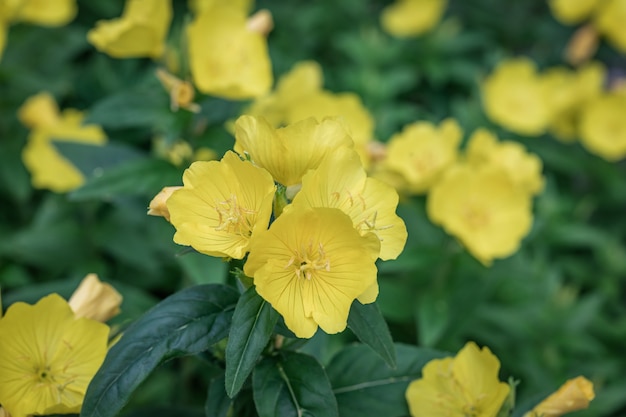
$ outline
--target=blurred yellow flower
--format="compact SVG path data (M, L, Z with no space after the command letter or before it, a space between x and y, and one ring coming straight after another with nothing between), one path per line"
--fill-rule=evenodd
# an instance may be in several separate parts
M418 36L434 28L441 19L445 11L447 4L447 0L397 0L392 4L384 9L381 16L381 24L384 30L393 36L402 37L407 37Z
M482 86L483 106L487 115L491 120L516 133L532 136L540 135L545 132L551 117L551 109L549 105L548 94L533 62L526 58L518 58L501 61L491 75L486 78Z
M235 130L236 141L234 149L242 156L248 158L256 165L266 169L277 182L288 187L300 184L303 176L308 170L317 168L326 156L343 146L352 147L353 142L341 120L332 118L326 118L319 122L311 118L289 125L283 128L275 129L263 118L259 118L243 115L236 121Z
M164 217L167 221L170 221L170 215L169 210L167 206L167 201L172 194L176 191L183 188L182 186L168 186L170 187L165 187L153 198L149 204L148 215Z
M380 239L380 252L379 256L382 260L395 259L403 250L407 237L406 227L402 219L395 214L398 202L398 194L393 188L382 182L372 178L368 178L356 152L348 148L342 148L335 151L323 160L317 169L310 171L303 177L301 189L293 200L293 207L325 207L338 208L351 217L354 227L362 234L373 233Z
M105 358L110 327L102 323L85 318L76 318L67 302L55 293L41 299L34 306L20 302L13 304L0 321L0 331L3 340L0 346L0 404L14 417L25 417L29 415L39 415L79 413L87 387L89 383Z
M103 283L95 273L89 273L81 282L68 301L70 307L74 313L76 318L83 318L83 317L101 322L105 322L120 313L120 307L122 300L121 294L109 284Z
M77 12L76 0L19 0L14 2L9 1L8 3L13 3L15 12L12 17L13 20L26 22L42 26L62 26L73 20Z
M458 353L454 358L435 359L427 363L422 370L422 378L410 383L406 392L406 396L411 416L416 417L496 417L510 390L509 385L499 381L498 376L500 365L498 358L486 347L480 348L473 342L469 342Z
M127 0L121 18L104 21L98 21L95 28L89 31L87 35L88 41L95 46L98 50L116 58L147 57L158 59L164 52L165 42L172 16L172 9L171 0Z
M286 211L272 223L270 228L253 237L247 262L244 266L244 273L253 278L258 293L282 315L288 328L301 338L313 337L319 325L326 333L336 333L345 329L351 304L358 298L363 302L374 302L368 291L376 285L377 270L375 264L380 248L380 242L372 232L361 237L349 216L336 208L311 208L295 207ZM367 295L366 299L361 299L360 295Z
M501 258L509 256L519 248L522 239L530 230L532 222L531 195L512 180L505 169L494 165L479 167L468 165L458 165L449 169L445 176L430 190L427 202L427 214L433 222L442 226L446 232L458 238L471 254L486 266L490 266L494 258Z
M272 202L275 190L274 183L269 173L247 161L242 161L234 152L227 152L221 161L195 161L185 172L183 176L184 187L176 191L168 198L166 203L170 216L170 221L177 230L173 240L178 244L191 246L199 252L212 256L242 259L248 251L251 237L256 233L267 228L272 210Z
M596 154L609 161L616 161L626 157L626 119L625 115L626 103L626 94L622 94L613 92L609 92L595 98L587 103L582 112L580 126L580 140L583 146L593 153Z
M603 0L548 0L548 3L553 14L557 20L564 24L570 25L578 23L590 17L598 5Z
M198 14L203 12L211 7L216 4L224 1L222 0L189 0L188 2L189 8L194 14ZM232 6L237 8L245 12L249 12L253 6L254 0L229 0L229 2Z
M505 141L499 142L497 137L486 129L478 129L472 135L469 140L466 151L467 159L469 163L480 167L488 164L492 164L504 168L514 182L520 187L533 195L540 193L543 189L544 185L544 179L542 175L542 162L540 158L533 154L527 152L523 145L519 143L511 141Z
M564 55L566 61L573 66L578 66L586 62L594 55L597 50L599 42L599 37L597 32L593 25L587 24L576 31L571 37L566 47Z
M528 413L523 417L559 417L568 413L588 408L590 401L594 399L595 395L592 383L584 377L580 376L569 380L564 384L554 393L545 399Z
M609 42L615 46L621 52L626 53L626 31L624 28L624 22L626 22L626 0L607 0L600 4L594 18L594 23L597 30L607 38Z
M456 161L458 154L458 148L462 135L461 128L454 119L445 119L438 127L428 122L418 122L405 126L401 132L391 137L388 143L386 157L380 164L381 169L402 175L405 184L401 187L414 194L423 194L429 190L445 170Z
M191 72L196 86L203 93L231 99L247 99L261 96L270 90L273 80L265 36L251 30L247 26L246 12L236 5L225 2L215 2L202 11L187 28Z
M543 76L544 85L549 93L548 98L549 105L552 109L552 118L549 125L549 130L558 139L565 142L574 141L578 135L580 115L582 108L588 101L601 94L606 74L604 66L596 61L583 66L575 72L562 67L555 67L547 70Z
M57 192L66 192L74 189L82 185L84 181L84 176L71 162L58 152L55 146L55 142L73 142L94 145L104 145L107 141L106 135L98 125L83 125L84 114L74 109L66 109L60 115L52 98L44 93L27 100L17 113L20 119L27 126L32 128L28 141L22 153L23 162L32 175L31 181L34 187L48 189Z

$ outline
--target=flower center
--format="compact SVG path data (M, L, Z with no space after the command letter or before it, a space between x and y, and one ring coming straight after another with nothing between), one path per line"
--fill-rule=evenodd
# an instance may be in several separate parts
M474 205L468 205L463 211L463 217L466 223L470 229L475 230L481 229L487 226L490 222L490 216L488 211L483 207L478 207Z
M251 236L253 222L249 218L249 216L256 214L256 211L240 206L237 201L237 196L232 194L230 198L224 201L217 202L214 207L218 215L219 225L214 229L217 231L223 231L228 233L232 233L247 237Z
M330 260L326 255L323 248L323 246L320 242L315 250L311 241L309 245L294 253L284 268L294 267L294 272L298 278L305 278L310 281L316 271L322 270L326 271L330 271Z

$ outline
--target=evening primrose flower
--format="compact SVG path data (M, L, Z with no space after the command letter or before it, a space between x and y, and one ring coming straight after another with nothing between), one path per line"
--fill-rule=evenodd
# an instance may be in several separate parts
M564 384L554 393L545 399L528 413L523 417L559 417L568 413L588 408L590 401L594 399L595 395L592 383L584 377L580 376L569 380Z
M356 152L347 148L341 148L331 154L321 163L317 169L310 171L303 177L301 189L295 197L292 206L297 208L301 205L307 207L327 207L338 208L351 217L354 226L361 234L374 233L380 241L380 252L379 256L382 260L395 259L403 250L407 237L407 232L403 220L395 214L398 202L398 194L391 186L373 178L368 178Z
M87 33L87 40L100 51L116 58L147 57L156 59L162 55L164 50L164 44L172 17L172 9L171 0L127 0L121 18L104 21L98 21L95 27Z
M256 233L267 228L272 210L272 201L275 190L274 183L269 173L247 161L242 161L234 152L227 152L221 161L195 161L185 172L183 176L184 187L174 192L167 200L167 206L170 216L170 221L177 230L173 240L178 244L191 246L199 252L212 256L242 259L248 251L251 237Z
M41 95L28 101L20 108L18 115L23 122L32 129L22 155L25 166L31 172L33 187L48 189L57 192L66 192L74 189L82 185L85 179L82 173L69 161L56 150L54 143L57 141L82 143L92 145L103 145L108 141L105 134L99 125L83 125L84 114L74 109L66 109L61 115L46 95Z
M587 103L582 112L580 124L580 140L583 146L591 152L600 156L609 161L618 161L626 156L626 119L624 116L624 109L626 109L626 94L617 92L610 92L599 96Z
M462 136L462 132L457 122L452 119L446 119L437 127L431 123L422 121L405 126L401 132L391 137L388 143L386 159L380 165L382 170L387 170L401 175L405 183L404 187L409 193L418 194L425 193L440 177L445 170L456 161L458 154L458 147Z
M551 117L551 110L546 89L538 73L534 62L526 58L519 58L502 61L491 75L486 78L482 86L483 106L487 115L491 120L516 133L532 136L541 135L546 129Z
M195 85L203 93L231 99L247 99L261 96L269 91L273 81L269 56L265 36L248 28L246 12L236 5L228 2L214 2L201 12L187 28L187 33L189 48L190 68Z
M0 402L5 410L13 417L25 417L29 415L39 415L79 413L89 383L105 358L110 327L102 323L85 318L76 318L67 302L56 293L43 298L34 305L30 305L20 302L13 304L0 321L0 330L3 340L0 346Z
M122 297L120 293L109 284L103 283L95 273L89 273L81 282L68 301L70 307L74 313L76 318L83 318L83 317L101 322L105 322L119 314Z
M235 126L236 143L234 149L242 156L250 159L254 164L267 170L272 176L276 182L288 187L300 184L303 176L308 170L317 168L326 156L343 146L352 147L353 142L345 126L340 119L328 118L318 122L312 117L287 126L283 128L275 129L264 119L244 115L237 120Z
M384 30L390 34L397 37L407 37L418 36L434 28L441 19L447 5L447 0L396 0L396 2L384 9L381 16L381 24Z
M363 236L355 229L349 216L335 208L311 208L295 207L286 211L271 224L270 228L253 237L248 258L244 268L245 274L254 278L257 292L283 316L287 327L299 338L312 338L319 325L326 333L336 333L345 329L350 308L355 298L365 303L374 301L369 290L376 287L377 270L375 264L380 248L380 241L372 232Z
M549 0L548 3L553 14L557 20L564 24L570 25L578 23L589 18L602 0L578 0L574 1L570 0Z
M469 342L458 353L454 358L435 359L427 363L422 370L422 378L410 383L405 394L409 406L411 417L496 417L510 390L509 385L499 381L498 376L500 365L498 358L486 347L480 348L473 342Z
M478 129L472 135L469 140L466 151L467 161L471 164L478 166L482 166L486 164L493 164L501 167L505 169L513 181L519 186L534 196L543 190L544 184L544 179L541 173L542 169L542 163L540 158L533 154L527 152L523 145L519 143L511 141L505 141L499 142L497 137L486 129Z
M494 258L502 258L510 255L517 250L523 237L529 232L532 223L531 194L516 184L504 168L490 164L482 167L476 167L469 165L458 165L449 169L445 176L430 190L427 202L427 214L433 222L442 226L446 232L458 238L471 254L486 266L490 266Z
M626 32L623 27L626 20L626 0L607 0L600 4L594 18L594 24L597 30L607 38L609 42L622 52L626 54Z

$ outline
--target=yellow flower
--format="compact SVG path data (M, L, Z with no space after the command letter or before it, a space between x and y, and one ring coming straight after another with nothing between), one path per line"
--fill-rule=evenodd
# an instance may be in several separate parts
M83 317L101 322L107 321L120 313L120 305L122 301L122 296L110 285L99 280L97 274L91 273L85 277L69 299L68 303L77 318L83 318Z
M3 340L0 346L0 404L14 417L25 417L29 415L39 415L79 413L88 384L102 363L106 355L109 330L107 325L85 318L77 319L66 301L56 294L52 294L31 305L19 302L12 305L0 321L0 330Z
M593 56L597 50L599 42L598 33L592 24L587 24L576 31L571 37L566 47L564 56L566 61L573 66L577 66L588 61Z
M374 302L368 290L376 286L377 270L375 264L380 248L379 240L371 232L362 237L353 226L352 220L343 212L334 208L296 208L285 211L270 227L253 238L248 259L244 267L245 274L254 278L254 283L259 294L266 300L284 317L286 326L299 337L312 338L319 325L326 333L336 333L345 329L351 304L357 297L364 302ZM360 299L362 294L366 300Z
M98 125L83 125L83 113L73 109L66 109L60 116L53 101L46 94L29 99L20 109L18 114L23 123L33 128L23 151L22 156L25 165L31 174L33 186L37 188L49 189L56 192L66 192L81 186L85 180L83 174L55 149L54 142L74 142L95 145L104 145L107 141L106 135Z
M555 18L564 24L570 25L578 23L590 17L602 0L549 0L548 3Z
M602 34L620 51L626 54L626 30L624 30L624 22L626 22L626 0L607 0L601 3L595 15L594 23L598 31Z
M183 188L182 186L168 186L170 187L165 187L153 198L149 204L149 209L147 213L148 215L164 217L167 221L170 221L170 214L166 203L169 198L176 191Z
M293 207L325 207L338 208L351 217L354 226L362 235L373 233L380 239L380 252L379 257L384 260L395 259L403 250L407 237L407 232L403 220L395 214L398 202L398 194L393 188L382 182L372 178L368 178L359 160L359 156L354 151L347 148L342 148L332 153L321 163L317 169L311 171L303 177L302 188L295 197L293 201Z
M527 413L524 417L558 417L571 412L588 408L590 402L595 396L592 383L584 377L580 376L569 380L559 388L559 390L552 394L535 407L531 412Z
M609 161L616 161L622 159L626 154L626 119L624 116L624 109L626 109L626 94L612 93L607 93L598 97L589 102L582 111L580 131L580 139L583 146L593 153L596 154Z
M542 191L544 184L544 179L541 173L542 169L542 163L540 158L533 154L527 152L523 145L519 143L511 141L498 142L498 138L493 134L485 129L477 129L469 139L466 152L468 162L477 166L482 166L488 164L492 164L504 168L514 182L519 186L531 194L535 195Z
M549 92L548 100L553 112L549 128L556 138L565 142L573 141L578 135L578 127L582 106L602 92L606 71L603 65L597 62L585 65L576 72L560 67L550 68L543 76L544 84Z
M427 202L427 212L430 219L435 223L440 225L450 234L459 239L472 255L486 266L491 265L493 259L509 256L517 250L523 237L529 232L532 222L531 195L515 183L503 168L493 165L489 165L479 168L468 165L459 165L449 169L446 174L430 191Z
M188 2L190 10L194 13L197 14L201 13L208 9L214 5L219 3L224 0L189 0ZM253 5L254 1L252 0L230 0L229 3L245 12L249 12Z
M185 172L183 176L184 187L174 192L167 200L167 205L170 215L170 221L177 230L173 240L179 244L191 246L199 252L212 256L242 259L248 251L251 237L256 233L266 229L270 219L275 188L272 178L266 171L253 165L247 161L241 161L235 153L228 151L221 161L195 161Z
M408 387L405 395L408 402L411 416L416 417L496 417L510 390L509 385L499 381L498 376L500 365L498 358L486 347L480 348L473 342L469 342L458 353L454 358L435 359L427 363L422 370L422 378L411 382Z
M287 186L293 186L301 183L302 177L308 170L317 168L323 159L329 154L343 146L352 147L353 143L343 123L338 119L328 118L319 122L311 118L292 124L283 128L275 129L264 119L243 115L236 121L235 130L236 141L235 150L241 155L250 158L253 163L267 170L278 183Z
M404 187L408 192L416 194L425 193L440 177L445 170L456 161L458 153L458 147L462 136L462 132L457 122L452 119L445 119L438 127L428 122L418 122L405 126L402 132L391 137L388 143L386 159L381 163L382 170L388 170L401 175L406 183Z
M115 58L147 57L158 58L163 54L164 44L172 17L172 9L171 0L127 0L122 17L106 21L100 21L96 23L96 27L89 31L87 35L88 41L101 51Z
M236 5L225 2L218 2L202 11L187 28L191 72L196 86L201 92L231 99L245 99L257 97L267 93L270 89L273 81L266 40L264 36L247 28L246 12Z
M484 82L482 86L483 106L488 117L495 122L516 133L532 136L541 135L546 129L551 117L551 111L548 100L548 95L540 77L537 73L535 64L526 57L502 61Z
M381 16L381 24L384 30L393 36L404 37L418 36L434 28L441 19L447 5L447 0L396 0L396 2L384 9Z
M13 20L26 22L42 26L62 26L73 20L77 12L76 0L21 0L12 2L17 5L15 8L15 13L12 17Z

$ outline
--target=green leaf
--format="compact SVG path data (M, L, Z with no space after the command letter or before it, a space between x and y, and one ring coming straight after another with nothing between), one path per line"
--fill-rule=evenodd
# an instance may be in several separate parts
M230 333L226 350L226 368L225 377L227 394L232 398L238 393L246 379L253 369L259 357L269 340L279 315L265 300L258 295L254 287L250 287L240 298L235 309Z
M207 399L205 405L205 413L206 417L227 417L233 401L227 396L225 389L225 375L220 375L222 376L213 379L210 383L208 390Z
M70 193L69 198L74 201L82 201L94 199L99 200L110 200L115 197L135 195L151 197L155 195L165 186L181 184L182 178L182 170L162 160L152 159L133 161L103 170L102 175L90 179L80 188Z
M143 88L111 95L106 97L92 106L84 123L93 123L109 129L116 129L138 127L153 127L158 124L173 118L173 114L170 110L167 95L163 89L149 89Z
M358 338L362 342L371 347L389 366L396 367L396 356L395 347L388 327L376 303L372 303L364 305L355 299L351 307L348 319L348 326Z
M111 348L103 364L91 382L84 400L81 417L111 417L116 415L128 401L131 394L139 385L158 365L171 358L200 353L227 336L230 325L233 310L239 295L235 289L221 285L202 285L188 288L169 297L154 307L125 331L122 339Z
M395 369L390 369L381 358L365 345L353 345L342 350L333 358L327 368L327 372L333 388L338 404L340 416L350 417L354 416L365 417L397 417L409 415L408 407L405 399L405 392L409 383L420 377L423 366L430 360L447 356L442 352L401 344L395 344L397 356L397 365Z
M111 143L101 146L90 144L66 141L62 138L53 138L52 143L56 149L76 167L79 171L88 177L95 175L103 169L109 168L129 161L145 157L145 155L134 148L121 144Z
M281 357L265 357L256 367L253 374L253 395L259 417L301 417L305 416L326 417L339 417L337 403L327 376L323 368L314 357L294 352L285 352Z

